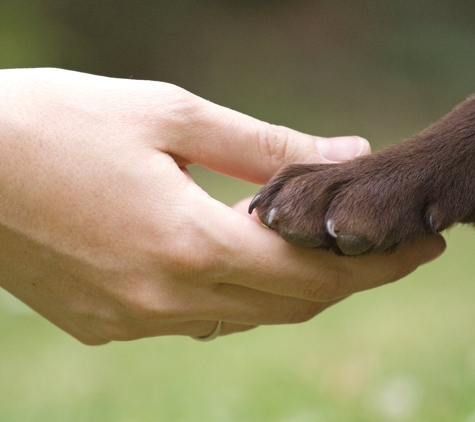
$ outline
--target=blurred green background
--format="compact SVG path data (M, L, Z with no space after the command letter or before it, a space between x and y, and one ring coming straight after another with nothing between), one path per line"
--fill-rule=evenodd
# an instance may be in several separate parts
M187 338L158 338L92 348L81 345L3 292L0 296L0 422L124 421L291 422L452 421L475 422L475 235L466 227L447 233L448 249L443 257L396 284L352 297L310 322L297 326L268 327L202 344ZM267 121L321 136L356 134L369 138L375 150L419 131L475 91L475 8L472 0L431 1L425 0L375 1L193 0L149 1L0 0L0 68L52 66L117 77L160 80L174 83L210 100ZM195 168L192 176L211 194L229 205L255 192L258 187Z

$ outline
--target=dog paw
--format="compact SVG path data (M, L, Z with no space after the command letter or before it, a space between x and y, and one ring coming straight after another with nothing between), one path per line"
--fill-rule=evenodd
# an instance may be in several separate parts
M331 249L342 255L356 255L393 250L400 244L437 233L453 223L455 218L446 211L447 205L439 202L430 176L407 163L401 165L393 158L399 154L390 154L360 158L343 164L311 165L293 165L283 169L256 195L249 207L250 214L255 208L262 224L279 232L281 237L292 244L304 247Z
M340 254L355 255L393 250L401 244L438 233L456 223L475 223L475 96L472 96L441 119L420 133L375 155L362 157L341 164L313 165L292 165L281 170L258 194L251 203L249 211L257 210L257 214L264 225L279 232L282 238L293 244L305 247L331 249Z

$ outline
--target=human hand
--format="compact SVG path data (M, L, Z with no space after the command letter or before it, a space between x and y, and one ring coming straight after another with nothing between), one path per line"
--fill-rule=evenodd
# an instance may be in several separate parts
M213 170L256 183L265 183L279 167L295 162L326 162L314 144L334 162L369 153L368 143L355 138L342 138L331 141L273 126L206 101L170 84L114 79L52 69L0 70L0 200L0 283L5 289L82 343L95 344L169 334L204 336L211 332L219 319L224 321L222 334L242 331L258 325L293 323L307 320L349 294L397 280L444 251L443 238L432 237L389 256L373 256L356 259L337 257L329 252L301 249L290 245L242 213L243 203L232 209L209 197L194 183L184 166L195 162Z

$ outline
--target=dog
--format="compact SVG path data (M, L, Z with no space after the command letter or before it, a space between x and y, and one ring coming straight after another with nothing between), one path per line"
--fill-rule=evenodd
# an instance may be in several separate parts
M394 250L402 244L439 233L457 223L475 223L475 94L458 106L454 110L420 133L375 154L339 164L295 164L281 169L258 193L251 202L249 209L250 214L255 208L259 218L264 225L278 232L282 238L292 244L308 248L322 248L332 250L337 254L353 256Z

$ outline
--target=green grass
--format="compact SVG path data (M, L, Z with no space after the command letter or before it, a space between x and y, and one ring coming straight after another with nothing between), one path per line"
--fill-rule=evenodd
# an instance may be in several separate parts
M179 421L233 422L252 421L293 422L452 421L473 422L475 418L475 265L474 260L475 234L465 227L447 233L449 247L443 257L400 282L376 290L353 296L310 322L296 326L265 327L205 344L186 338L156 338L127 343L117 343L95 348L83 346L31 312L27 312L4 293L0 298L0 422L23 422L112 421L116 422ZM252 191L252 186L236 185L233 196L224 199L229 202ZM194 176L207 185L207 174L195 169ZM210 193L218 187L206 186Z

